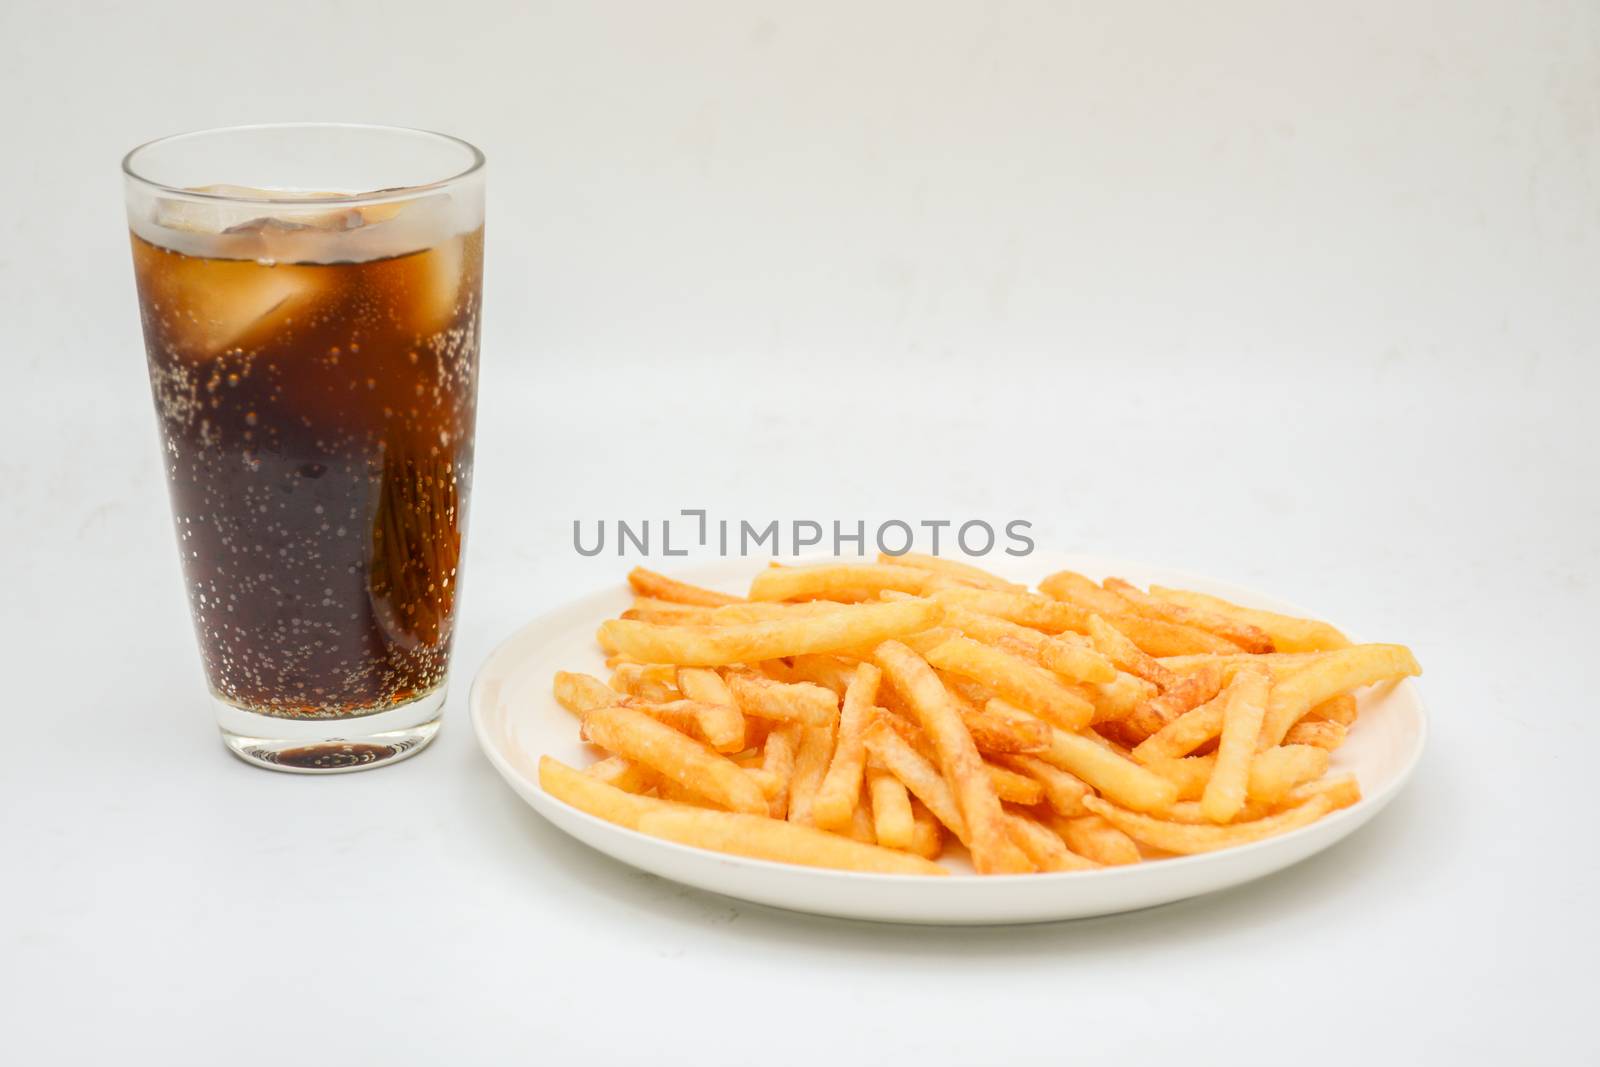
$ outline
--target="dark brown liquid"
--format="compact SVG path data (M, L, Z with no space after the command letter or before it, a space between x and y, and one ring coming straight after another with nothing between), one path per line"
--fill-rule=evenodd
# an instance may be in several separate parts
M482 252L482 230L424 251L363 263L273 264L188 256L133 238L135 266L152 383L187 586L209 684L226 701L264 714L329 718L380 710L436 688L444 679L452 637L465 518L472 471Z

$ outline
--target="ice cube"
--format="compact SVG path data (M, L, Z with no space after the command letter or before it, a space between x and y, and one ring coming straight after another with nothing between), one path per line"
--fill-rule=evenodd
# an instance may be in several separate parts
M251 260L205 259L179 255L146 246L135 251L143 301L178 347L192 358L209 358L234 347L253 348L312 316L333 293L335 272L320 267L294 265L266 266Z

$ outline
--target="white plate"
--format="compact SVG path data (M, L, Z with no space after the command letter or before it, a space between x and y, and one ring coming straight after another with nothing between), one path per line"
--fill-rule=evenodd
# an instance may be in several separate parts
M593 639L597 624L627 608L632 596L620 579L615 587L584 598L534 620L498 648L479 671L469 698L476 737L496 769L535 810L571 836L629 865L684 884L779 908L848 918L908 923L991 924L1046 921L1102 915L1149 907L1228 888L1276 872L1334 844L1378 813L1409 779L1424 746L1427 720L1413 683L1381 686L1362 695L1359 722L1333 760L1333 770L1357 773L1365 799L1307 827L1273 838L1224 851L1092 871L980 877L953 863L951 878L855 873L788 865L720 854L650 837L580 812L546 794L538 784L537 760L544 753L579 767L594 759L579 741L575 718L555 704L550 681L557 670L583 670L604 676L603 659ZM1010 579L1026 582L1067 567L1097 577L1112 575L1209 592L1244 604L1298 615L1316 615L1251 591L1176 572L1107 559L1037 554L989 566ZM761 563L726 559L674 575L710 587L741 593Z

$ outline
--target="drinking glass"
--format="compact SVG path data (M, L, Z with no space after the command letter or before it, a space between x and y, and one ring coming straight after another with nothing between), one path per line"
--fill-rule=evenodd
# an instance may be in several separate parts
M247 762L280 770L325 773L375 767L415 754L435 736L445 698L472 473L482 279L484 158L474 146L443 134L375 126L303 124L229 128L170 137L135 148L123 161L135 274L148 363L182 566L207 682L224 743Z

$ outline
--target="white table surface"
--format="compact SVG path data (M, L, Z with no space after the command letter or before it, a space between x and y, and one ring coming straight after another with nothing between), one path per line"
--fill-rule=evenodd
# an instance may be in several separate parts
M29 3L0 9L0 98L8 101L0 264L6 392L0 626L11 689L0 742L0 1036L8 1063L599 1062L931 1063L1556 1061L1600 1054L1595 1035L1594 679L1600 503L1595 359L1600 338L1600 14L1588 3L1352 4L1314 16L1285 4L1123 5L1099 14L1049 5L447 5L289 3L255 11ZM879 927L789 915L677 887L602 859L542 823L489 769L465 721L466 683L491 646L531 615L620 576L633 560L579 558L569 545L573 519L658 518L700 505L731 519L1029 518L1041 545L1145 559L1252 585L1313 606L1357 634L1414 645L1434 718L1432 746L1413 785L1373 826L1304 865L1241 890L1124 917L1049 926L964 930ZM307 116L451 128L491 155L490 252L477 485L453 688L443 735L417 760L373 773L312 780L256 771L226 755L209 721L178 574L140 350L115 163L131 143L180 128Z

